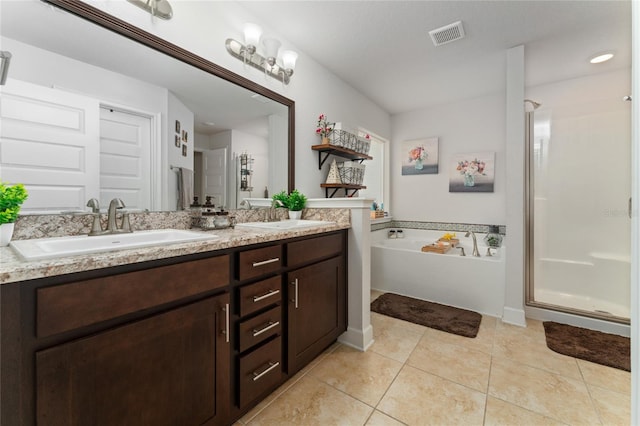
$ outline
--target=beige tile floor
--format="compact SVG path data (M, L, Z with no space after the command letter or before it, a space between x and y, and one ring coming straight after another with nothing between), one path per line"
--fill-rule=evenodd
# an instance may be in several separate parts
M457 336L403 321L372 313L375 343L364 353L336 343L241 419L237 425L486 425L628 425L630 421L630 373L558 354L546 348L542 322L529 320L527 328L508 325L495 318L484 316L478 336L474 339ZM381 293L372 292L372 300Z

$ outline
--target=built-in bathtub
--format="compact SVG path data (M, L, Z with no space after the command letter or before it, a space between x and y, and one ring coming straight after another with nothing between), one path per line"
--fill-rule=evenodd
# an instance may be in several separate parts
M461 256L461 249L452 249L446 254L420 251L422 247L436 241L445 231L402 229L403 238L388 239L389 228L371 232L371 289L400 294L443 304L472 310L492 316L501 317L504 306L505 282L505 244L500 248L492 250L492 257L487 257L487 247L483 241L485 234L476 233L480 257L472 257L473 245L471 237L464 237L464 232L456 233L467 256Z

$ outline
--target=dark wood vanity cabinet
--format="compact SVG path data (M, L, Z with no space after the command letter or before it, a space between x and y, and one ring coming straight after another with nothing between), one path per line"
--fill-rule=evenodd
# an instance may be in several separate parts
M291 266L307 265L287 272L287 281L289 290L288 305L288 370L290 375L298 371L312 360L346 330L346 278L343 234L336 234L316 238L316 240L305 240L288 244L288 261Z
M346 328L346 230L258 245L60 276L0 286L1 366L0 425L228 425L238 419L331 344Z
M225 254L215 256L165 260L3 285L1 302L2 352L1 425L179 425L226 424L230 422L230 332L229 327L231 267L231 255Z
M35 354L36 376L37 425L185 425L224 424L228 419L229 393L228 378L229 351L225 336L226 312L229 302L229 294L222 294L97 334L39 351Z

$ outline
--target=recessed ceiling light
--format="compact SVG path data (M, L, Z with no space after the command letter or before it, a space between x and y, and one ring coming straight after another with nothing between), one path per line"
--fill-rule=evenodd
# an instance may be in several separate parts
M590 63L595 64L604 62L609 60L613 58L614 54L610 52L606 52L604 53L600 53L594 56L590 59Z
M205 125L208 126L215 126L215 123L210 121L206 121L206 122L201 123Z

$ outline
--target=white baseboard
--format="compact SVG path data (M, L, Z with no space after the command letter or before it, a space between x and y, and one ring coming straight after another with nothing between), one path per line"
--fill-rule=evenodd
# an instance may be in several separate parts
M339 336L338 341L341 343L358 350L362 351L366 351L374 342L373 337L373 330L371 324L363 330L348 328L346 332Z
M503 314L502 321L506 323L523 327L526 327L526 322L525 311L522 309L516 309L507 307L503 307Z

